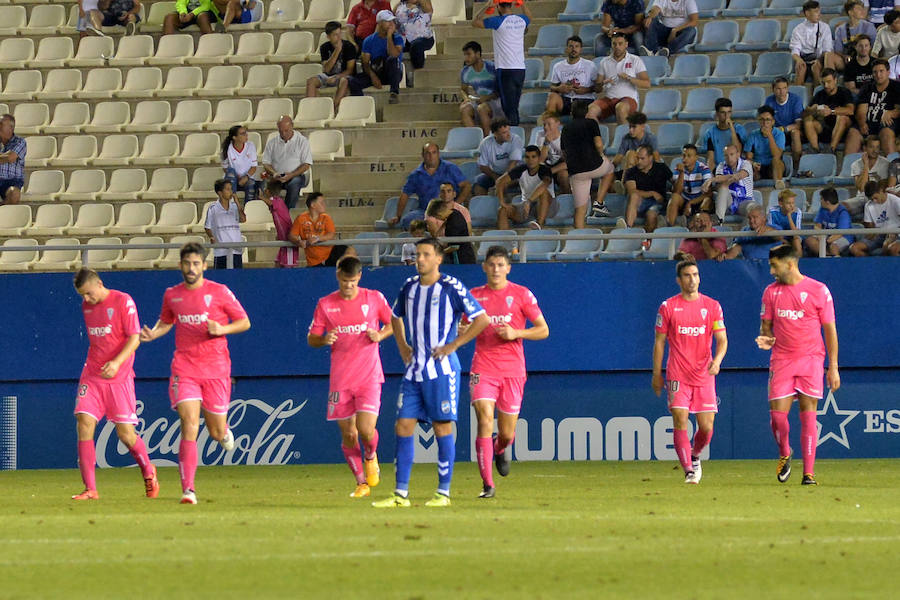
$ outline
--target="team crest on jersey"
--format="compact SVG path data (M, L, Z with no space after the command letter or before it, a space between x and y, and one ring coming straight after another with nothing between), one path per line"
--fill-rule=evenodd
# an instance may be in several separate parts
M450 412L450 402L448 401L442 401L441 404L441 409L442 413L446 413L445 414Z
M700 310L701 316L704 319L706 319L708 313L707 309L703 308Z
M361 309L364 315L366 318L369 310L369 305L367 304L363 304L361 305Z
M511 307L514 300L512 296L506 296L505 301L508 307Z
M107 308L107 314L109 319L111 319L114 313L114 309L112 308Z
M800 295L801 303L805 303L805 301L808 296L809 295L805 292L801 292Z
M661 314L657 314L656 319L656 325L657 327L661 327L663 323L663 318Z
M203 298L205 304L207 308L210 307L212 296L211 294L205 294Z

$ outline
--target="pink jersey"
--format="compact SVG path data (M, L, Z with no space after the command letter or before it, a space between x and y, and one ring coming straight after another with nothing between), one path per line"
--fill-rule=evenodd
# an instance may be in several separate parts
M337 329L337 339L331 347L330 387L332 391L352 390L384 382L384 378L378 344L371 341L367 334L368 329L379 331L383 325L391 322L391 308L381 292L364 288L358 288L358 294L354 300L343 299L337 290L318 301L308 332L320 336Z
M723 311L719 303L710 297L700 294L698 299L691 301L686 300L679 294L668 299L661 304L656 320L655 332L666 334L669 345L669 352L666 368L666 380L694 386L704 386L714 377L707 372L712 359L712 344L714 331L725 331Z
M527 320L533 322L543 315L535 297L529 289L509 281L504 289L494 290L486 285L471 290L472 295L484 309L490 320L490 325L477 336L471 372L498 377L527 377L522 339L511 341L504 340L495 332L498 326L506 324L515 329L525 329Z
M762 302L761 319L772 321L772 331L776 341L771 353L771 360L776 361L801 356L816 357L823 360L826 354L821 331L822 325L836 322L832 296L826 285L809 277L805 277L797 283L790 285L774 282L765 289Z
M213 320L223 325L233 321L247 318L247 314L233 294L225 285L204 279L203 285L195 289L188 289L184 283L168 288L164 294L160 321L167 324L175 323L175 350L171 366L172 374L197 379L214 379L230 377L230 356L225 336L211 336L208 331L207 320Z
M100 371L104 364L111 360L121 351L129 336L140 333L140 324L136 307L132 299L128 294L115 290L109 290L108 297L98 304L83 302L82 307L90 345L82 373L82 378L87 377L101 378ZM115 377L101 380L111 383L121 383L134 375L133 369L134 355L133 353L121 365Z

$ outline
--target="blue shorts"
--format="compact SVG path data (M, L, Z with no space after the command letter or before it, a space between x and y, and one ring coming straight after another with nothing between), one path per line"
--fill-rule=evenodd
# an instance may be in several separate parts
M457 421L457 409L461 377L459 372L455 371L448 375L441 375L435 379L418 382L404 379L401 385L401 390L398 400L398 418L409 418L424 422L445 421Z
M0 203L2 203L5 199L6 194L9 189L13 187L19 188L20 192L24 187L24 179L20 178L13 178L11 179L0 179Z
M662 204L652 198L644 198L641 202L638 209L637 213L638 217L644 217L649 210L653 210L658 213L662 211Z

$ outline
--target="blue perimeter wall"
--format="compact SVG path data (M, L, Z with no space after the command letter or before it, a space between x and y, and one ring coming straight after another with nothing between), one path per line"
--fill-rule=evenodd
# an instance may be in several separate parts
M665 399L654 396L649 386L654 317L661 301L677 292L673 262L619 262L607 263L514 265L511 279L534 290L550 326L550 339L525 344L530 376L513 455L518 460L590 460L675 459ZM236 382L229 419L239 446L227 454L201 434L202 464L268 464L342 462L337 427L325 423L329 352L308 348L305 338L316 300L336 288L332 269L208 271L209 278L229 285L250 314L252 330L229 339ZM900 261L888 257L863 260L808 259L800 263L804 273L829 284L836 304L843 386L820 405L820 457L900 457L900 309ZM79 298L72 288L70 274L0 276L0 288L7 305L0 366L0 395L17 397L17 468L63 468L76 466L73 408L76 387L87 346ZM701 291L721 301L725 314L730 347L717 383L721 404L711 451L713 458L761 458L774 456L766 399L768 353L755 348L762 291L772 280L766 263L747 261L701 264ZM174 340L173 334L139 348L135 366L142 434L157 464L175 464L179 421L169 407L166 386ZM163 289L182 280L176 271L103 273L105 285L132 294L143 322L152 326L158 316ZM393 454L393 418L402 365L392 339L381 344L386 375L380 421L381 455L386 462ZM383 291L391 303L413 267L366 269L361 285ZM108 423L98 434L98 461L102 466L132 463ZM457 460L471 460L474 445L467 389L461 391ZM437 451L428 426L417 431L417 461L435 461ZM472 288L485 282L479 266L448 266L443 268ZM471 344L459 354L465 369L471 362Z

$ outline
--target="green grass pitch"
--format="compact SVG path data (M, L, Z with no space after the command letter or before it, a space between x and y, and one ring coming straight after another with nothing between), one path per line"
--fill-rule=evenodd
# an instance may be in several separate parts
M68 497L82 489L77 470L0 472L0 598L364 598L368 599L515 598L890 598L895 592L900 549L900 460L818 461L819 487L800 486L800 461L787 485L776 482L774 461L707 461L700 486L686 486L671 462L603 462L513 463L510 477L497 479L497 499L477 500L481 483L474 463L456 465L452 508L424 508L436 484L435 465L416 465L412 481L412 509L372 509L369 499L351 500L352 479L345 465L200 468L197 478L199 505L181 505L177 470L160 468L161 496L146 500L138 472L133 469L98 470L99 502L75 502ZM374 500L391 493L393 468L386 464Z

